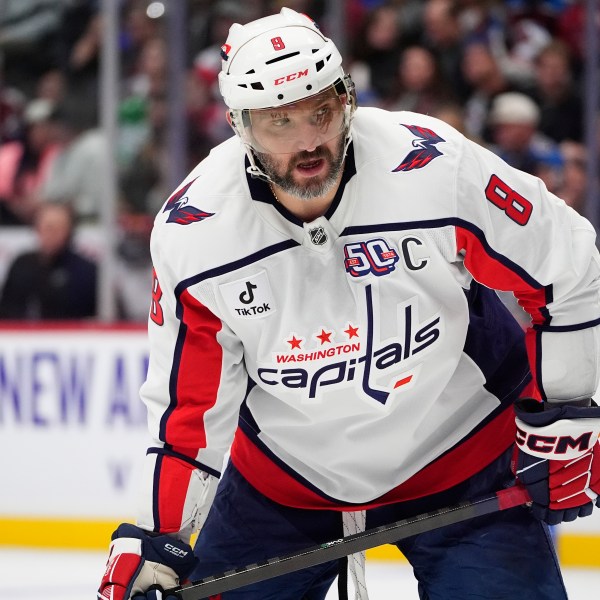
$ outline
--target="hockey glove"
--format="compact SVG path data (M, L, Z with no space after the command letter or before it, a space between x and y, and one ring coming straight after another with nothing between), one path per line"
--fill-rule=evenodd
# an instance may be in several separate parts
M177 596L171 595L165 595L166 592L163 592L162 588L158 587L150 588L145 594L140 595L136 594L136 595L132 597L132 600L178 600Z
M161 590L169 589L176 586L191 573L196 563L192 548L187 544L165 534L157 535L151 534L134 525L122 523L113 534L107 566L97 596L98 600L129 600L134 597L141 599L150 598L161 598ZM154 588L147 597L145 592Z
M554 405L531 399L522 399L515 403L517 433L515 471L518 478L526 487L532 500L532 513L539 519L553 525L591 514L594 504L600 507L600 406L581 407L567 404Z
M163 591L163 589L159 586L148 589L150 590L143 594L137 594L131 598L133 600L178 600L177 596L175 596ZM169 595L164 595L166 593Z

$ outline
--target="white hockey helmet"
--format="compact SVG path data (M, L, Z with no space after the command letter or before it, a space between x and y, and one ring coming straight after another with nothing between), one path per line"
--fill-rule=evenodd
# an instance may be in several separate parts
M280 13L259 19L245 25L235 23L231 26L226 42L222 47L222 70L219 75L220 90L226 104L231 109L253 109L274 107L300 100L317 93L339 80L343 80L342 58L334 43L322 34L315 22L305 15L284 7Z
M226 43L222 47L222 70L219 75L219 88L229 111L232 125L247 146L261 152L274 152L260 145L252 135L252 115L257 111L291 105L329 90L342 100L341 110L344 114L342 126L334 134L345 133L349 138L349 128L355 105L354 87L350 78L343 72L341 55L333 42L322 33L312 19L291 9L282 8L280 13L259 19L245 25L232 24ZM254 166L253 158L249 152L250 160Z

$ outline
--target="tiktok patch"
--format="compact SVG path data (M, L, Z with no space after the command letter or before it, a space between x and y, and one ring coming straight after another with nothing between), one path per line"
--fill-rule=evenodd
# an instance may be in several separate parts
M255 275L229 283L220 285L219 288L226 305L233 316L237 318L248 319L262 318L269 316L275 312L275 308L271 289L266 271L262 270Z

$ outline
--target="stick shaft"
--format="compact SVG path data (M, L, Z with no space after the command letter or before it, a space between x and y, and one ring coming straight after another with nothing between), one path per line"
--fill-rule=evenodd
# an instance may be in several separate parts
M525 489L519 486L515 486L478 499L428 513L423 514L308 548L300 552L270 559L206 578L168 591L164 597L182 600L202 600L214 595L254 583L334 560L381 545L395 542L422 533L484 515L526 504L531 501Z

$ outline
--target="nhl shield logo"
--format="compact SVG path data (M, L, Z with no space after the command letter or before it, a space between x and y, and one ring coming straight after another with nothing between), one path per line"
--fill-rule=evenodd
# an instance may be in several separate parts
M311 242L315 245L319 246L323 245L327 242L328 238L327 234L323 226L319 226L314 228L313 228L308 231Z

